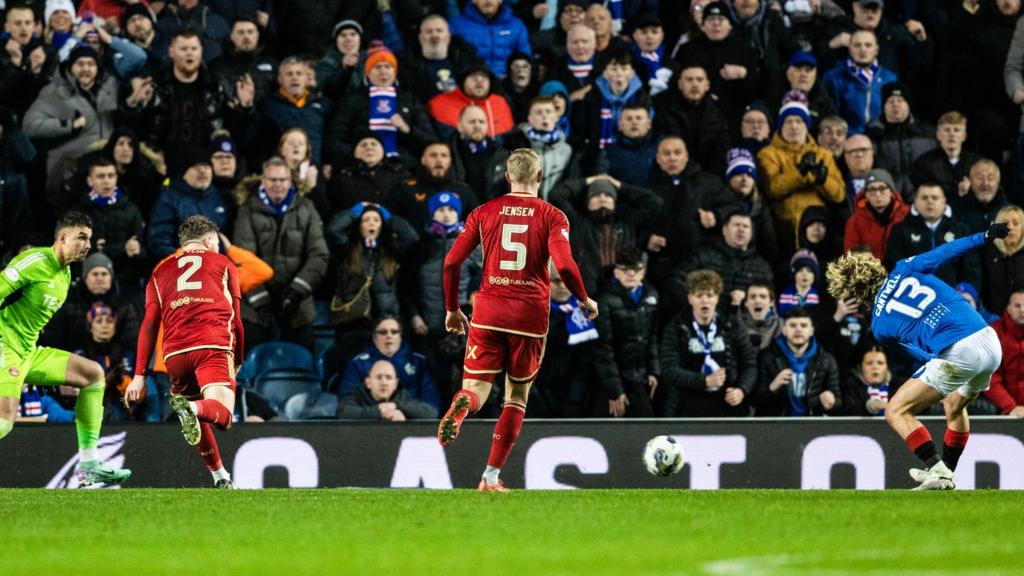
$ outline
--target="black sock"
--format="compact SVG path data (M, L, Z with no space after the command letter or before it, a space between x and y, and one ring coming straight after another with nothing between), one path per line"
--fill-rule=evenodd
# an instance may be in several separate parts
M959 460L965 448L966 447L953 447L944 443L944 447L942 459L951 471L955 471Z
M926 467L930 468L940 461L936 447L933 441L929 440L921 444L914 450L915 454L921 461L925 463Z

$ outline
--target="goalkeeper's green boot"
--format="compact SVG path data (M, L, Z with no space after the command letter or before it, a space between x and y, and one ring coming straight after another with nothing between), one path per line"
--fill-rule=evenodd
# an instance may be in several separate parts
M199 443L201 434L199 422L197 417L190 407L188 399L183 396L177 395L171 395L170 406L180 420L182 433L187 443L194 446Z
M131 470L110 467L97 460L81 463L77 471L77 476L80 486L86 487L96 483L113 484L119 484L131 477Z

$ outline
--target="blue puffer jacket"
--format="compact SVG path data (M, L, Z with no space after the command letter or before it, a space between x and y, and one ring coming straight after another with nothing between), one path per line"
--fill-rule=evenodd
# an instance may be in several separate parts
M152 209L147 234L147 248L151 256L158 260L162 259L175 251L178 247L178 227L188 217L199 214L210 218L221 230L225 229L228 214L224 199L220 192L212 186L204 190L198 190L191 187L181 178L175 177L166 182Z
M364 380L368 375L373 364L380 360L388 360L394 365L399 379L399 389L408 392L410 396L439 409L440 396L433 378L428 369L426 357L413 351L408 345L403 343L397 352L391 357L384 356L373 344L368 345L364 351L350 360L342 376L339 389L330 391L342 397L362 387Z
M872 79L870 88L854 76L847 68L846 60L843 60L823 76L822 83L835 104L838 114L848 122L849 134L863 134L868 124L880 116L883 105L881 90L884 85L898 80L896 74L890 70L880 66Z
M521 20L513 16L511 8L504 5L492 20L486 19L474 4L466 4L463 14L452 20L450 27L451 34L459 36L476 48L479 57L483 59L495 75L503 78L506 74L506 61L512 53L518 51L533 56L527 30Z

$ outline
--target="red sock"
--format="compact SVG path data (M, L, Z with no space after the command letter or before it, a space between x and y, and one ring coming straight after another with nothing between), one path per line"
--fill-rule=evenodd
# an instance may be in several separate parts
M202 421L200 424L201 433L200 440L196 447L200 455L207 467L211 472L222 468L222 462L218 447L210 424Z
M525 406L517 403L507 402L504 406L494 429L491 451L488 461L488 465L495 468L502 468L506 461L512 449L519 434L525 415Z
M221 430L226 430L232 419L232 414L219 400L210 399L195 401L197 418L203 422L207 422L215 426Z
M968 441L970 433L968 432L960 432L947 428L944 438L944 444L954 448L964 448Z
M469 414L475 413L479 408L480 401L477 394L467 389L462 389L457 392L453 398L453 405L456 398L464 395L469 401Z

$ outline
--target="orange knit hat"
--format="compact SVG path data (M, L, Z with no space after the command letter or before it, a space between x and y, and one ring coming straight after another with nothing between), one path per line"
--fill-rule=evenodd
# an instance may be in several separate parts
M374 40L368 49L365 64L365 73L368 73L378 63L382 61L389 61L397 73L397 60L394 54L379 40Z

